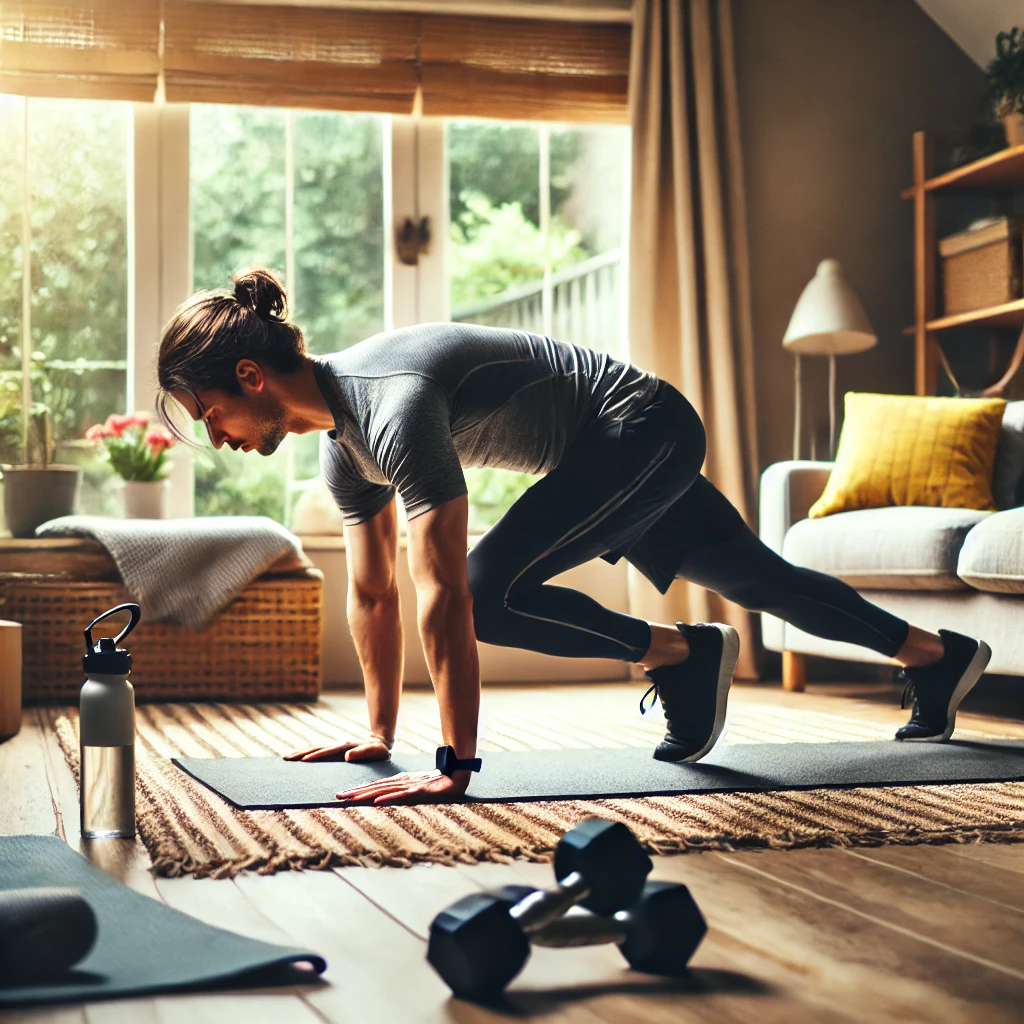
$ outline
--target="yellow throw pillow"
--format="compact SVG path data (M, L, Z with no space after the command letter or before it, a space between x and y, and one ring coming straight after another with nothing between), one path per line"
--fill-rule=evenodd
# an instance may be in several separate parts
M973 399L904 396L850 392L845 395L845 416L834 466L823 494L809 511L810 519L852 510L891 506L933 506L991 510L995 508L991 483L1005 400L997 398Z

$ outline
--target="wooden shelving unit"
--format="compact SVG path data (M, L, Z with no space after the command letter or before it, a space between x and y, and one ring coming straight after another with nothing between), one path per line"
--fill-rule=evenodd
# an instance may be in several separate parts
M913 135L913 186L900 195L914 202L915 323L903 332L915 338L915 394L930 395L937 391L939 365L944 362L939 337L944 330L966 326L1021 328L1021 335L1007 371L985 394L1000 394L1024 361L1024 298L996 306L943 317L936 316L936 280L935 199L940 196L979 192L995 194L1024 190L1024 146L1012 147L941 175L931 176L933 165L933 142L923 131Z
M943 317L929 321L925 325L927 331L934 332L955 327L972 326L1005 327L1024 326L1024 298L1006 304L975 310ZM916 329L913 325L904 329L904 334L913 335Z
M926 192L946 191L952 193L983 189L993 191L1012 191L1020 187L1024 179L1024 146L1016 146L1001 151L944 174L925 180L922 184ZM901 194L902 199L914 198L916 184ZM915 133L922 136L926 133Z

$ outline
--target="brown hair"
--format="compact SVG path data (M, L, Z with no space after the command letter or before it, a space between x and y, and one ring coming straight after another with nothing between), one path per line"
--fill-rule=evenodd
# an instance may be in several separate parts
M199 291L177 309L163 331L158 354L156 407L164 423L183 441L190 442L175 425L167 411L171 392L185 392L198 402L196 390L201 388L221 390L232 395L242 394L235 371L238 361L247 358L285 374L297 370L306 351L302 330L287 321L287 296L284 288L271 271L264 269L250 269L234 275L234 290Z

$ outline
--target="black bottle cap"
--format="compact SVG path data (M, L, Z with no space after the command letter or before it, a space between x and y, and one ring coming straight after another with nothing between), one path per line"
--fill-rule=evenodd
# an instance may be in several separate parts
M107 638L102 638L93 645L82 659L84 671L88 674L128 675L131 667L131 655L128 650L116 647L115 639Z
M138 604L126 603L110 609L95 619L85 629L86 653L83 659L83 669L88 674L127 675L131 668L131 655L129 651L116 645L135 628L141 617L141 610ZM92 635L92 628L98 623L109 616L122 611L130 612L130 622L115 638L104 638L94 641Z

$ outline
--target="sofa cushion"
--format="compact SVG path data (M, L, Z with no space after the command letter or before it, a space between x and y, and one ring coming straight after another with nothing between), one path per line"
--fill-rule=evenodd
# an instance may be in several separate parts
M1003 414L994 467L992 487L997 509L1008 509L1024 505L1024 401L1008 402Z
M958 556L969 531L994 513L956 508L898 506L839 513L818 519L806 519L795 523L787 533L783 550L784 556L793 563L838 577L856 587L889 590L964 590L967 586L957 573Z
M958 562L958 576L973 588L985 591L1016 594L1024 593L1024 508L1016 508L991 515L970 532L961 549Z
M823 494L807 513L812 519L842 512L890 506L919 506L992 510L996 508L992 492L993 469L1006 401L998 398L966 399L848 392L845 397L845 415L834 467Z

